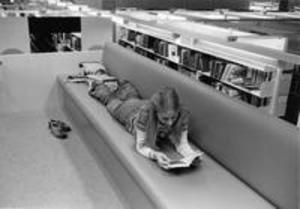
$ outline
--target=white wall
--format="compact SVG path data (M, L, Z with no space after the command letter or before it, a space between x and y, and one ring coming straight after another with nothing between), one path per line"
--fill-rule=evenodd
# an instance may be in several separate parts
M0 55L8 49L15 49L11 54L17 54L13 52L17 50L23 53L30 53L30 43L28 23L27 18L22 18L12 17L10 18L0 18ZM113 24L110 19L106 18L98 17L82 17L81 20L82 42L82 51L90 50L94 50L103 48L105 42L112 41L113 31Z
M57 74L79 72L78 63L82 61L89 61L100 60L102 56L101 50L96 52L52 53L10 55L0 56L0 62L3 62L0 66L0 114L37 111L44 111L52 106L58 105L58 101L56 101L57 91L55 83Z
M96 17L82 17L81 20L82 41L82 49L83 51L88 50L95 50L100 49L104 47L105 42L110 42L112 41L113 31L113 24L110 19L106 18Z
M9 17L5 18L0 18L0 55L8 49L16 49L24 53L26 53L30 52L30 44L28 31L28 27L27 18Z

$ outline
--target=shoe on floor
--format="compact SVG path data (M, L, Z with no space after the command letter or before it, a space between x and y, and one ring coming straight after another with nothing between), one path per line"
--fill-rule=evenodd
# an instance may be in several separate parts
M70 132L72 130L70 126L66 123L62 121L58 120L51 119L50 121L54 123L56 123L60 126L62 130L66 132Z
M57 138L64 139L66 139L68 136L66 132L66 131L63 130L63 128L60 123L55 122L57 121L51 120L48 123L48 127L53 135Z

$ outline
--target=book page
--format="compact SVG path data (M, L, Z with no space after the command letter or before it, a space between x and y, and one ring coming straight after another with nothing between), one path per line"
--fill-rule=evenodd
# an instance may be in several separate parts
M176 147L169 142L165 142L162 146L160 146L162 152L167 155L168 158L169 156L170 161L169 165L165 167L165 169L184 168L190 167L194 160L197 158L202 156L202 153L198 152L196 152L188 156L183 157L180 153L179 154L175 148ZM196 149L195 147L194 149Z

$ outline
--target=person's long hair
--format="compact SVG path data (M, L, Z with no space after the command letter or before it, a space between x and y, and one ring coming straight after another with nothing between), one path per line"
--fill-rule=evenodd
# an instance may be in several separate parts
M147 123L147 140L149 144L153 149L157 149L157 144L156 146L157 138L157 133L158 119L157 114L171 110L178 113L178 117L180 117L180 108L181 110L180 100L178 95L174 88L168 87L164 87L153 95L150 100L150 106L151 104L149 115L149 119ZM179 136L180 132L181 132L180 127L180 121L176 120L172 126L173 132L176 136ZM176 138L178 138L179 141L179 137Z

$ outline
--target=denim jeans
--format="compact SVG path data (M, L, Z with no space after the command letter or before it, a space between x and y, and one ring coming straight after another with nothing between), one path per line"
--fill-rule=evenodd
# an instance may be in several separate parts
M101 83L94 87L89 93L93 97L100 101L101 103L105 105L110 114L119 122L123 125L128 132L134 133L134 123L140 108L146 103L146 100L141 99L140 95L134 85L127 81L120 81L118 89L115 91L111 91L105 84Z

